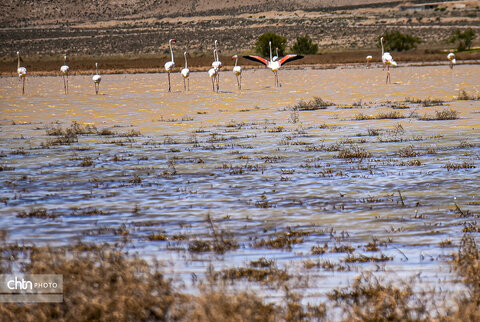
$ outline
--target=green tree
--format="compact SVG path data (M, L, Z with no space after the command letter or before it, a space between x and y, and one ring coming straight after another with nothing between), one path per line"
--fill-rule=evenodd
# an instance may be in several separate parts
M276 55L276 48L278 48L279 56L285 55L285 51L287 42L286 38L280 35L276 34L272 32L268 32L261 35L256 42L255 47L256 53L264 57L269 57L270 53L269 42L271 41L272 45L272 49L273 55Z
M462 32L458 29L453 33L451 37L446 40L450 43L454 43L458 42L457 49L457 51L463 51L468 50L470 49L472 44L472 40L476 38L476 33L470 28L463 32Z
M297 36L296 41L292 47L291 46L291 51L297 54L316 54L318 50L318 46L317 44L313 44L312 39L311 39L306 35L303 37L298 37Z
M381 47L380 38L383 37L384 39L384 43L385 51L404 51L412 49L417 47L417 44L421 42L421 40L419 37L415 37L407 34L404 34L398 31L394 31L390 32L387 32L379 37L378 38L377 47Z

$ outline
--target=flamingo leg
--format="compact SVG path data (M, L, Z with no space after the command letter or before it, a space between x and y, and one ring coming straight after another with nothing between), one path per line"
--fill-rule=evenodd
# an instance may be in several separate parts
M241 85L242 75L240 75L239 78L240 78L239 83L239 88L241 91Z
M66 83L65 75L62 75L62 76L64 83L64 93L67 94L67 90Z
M168 92L171 92L171 88L170 77L170 72L168 72Z
M189 92L189 77L187 80L187 88Z
M25 77L23 77L22 80L22 95L26 94L25 93Z
M216 85L217 89L217 93L219 90L219 77L220 75L218 71L217 76L217 87Z
M68 73L66 76L66 92L68 95Z
M184 91L188 90L187 89L186 85L186 81L184 77L183 81L184 79Z
M215 91L215 79L214 81L215 77L213 77L211 78L212 82L212 91Z
M389 65L387 65L386 68L387 77L386 78L386 83L387 85L390 81L390 76Z

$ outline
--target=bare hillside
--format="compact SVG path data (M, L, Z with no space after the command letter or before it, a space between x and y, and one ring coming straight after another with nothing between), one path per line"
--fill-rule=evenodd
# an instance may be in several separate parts
M285 10L289 11L303 9L317 9L374 5L382 5L402 2L397 0L356 0L352 1L344 0L297 0L293 1L283 0L246 0L238 1L228 0L224 1L208 0L184 0L180 1L170 0L145 0L141 1L127 0L48 0L44 1L32 0L4 0L0 10L0 25L4 27L19 26L32 26L41 24L70 23L118 19L131 19L172 16L183 16L221 14L233 15L241 13L251 13L275 10Z

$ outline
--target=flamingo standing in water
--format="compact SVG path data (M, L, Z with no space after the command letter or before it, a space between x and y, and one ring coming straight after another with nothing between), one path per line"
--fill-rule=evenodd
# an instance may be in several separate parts
M97 62L95 63L96 69L96 74L92 77L93 83L94 81L95 91L97 95L98 95L100 83L101 81L101 77L98 73L98 64Z
M239 66L237 65L238 59L238 55L234 55L233 57L232 55L232 59L235 59L235 65L233 68L233 73L235 74L237 81L238 89L242 90L241 89L241 76L242 70L241 66Z
M456 65L456 61L455 54L451 52L447 55L447 59L449 60L449 65L450 69L453 69L454 65L455 63Z
M382 60L383 64L385 64L387 72L386 83L391 83L391 79L389 67L392 66L397 66L397 64L393 59L393 58L389 52L384 52L384 47L383 42L384 38L382 36L380 40L381 41L382 53Z
M262 57L253 55L243 56L246 59L253 60L251 61L259 62L271 69L274 74L275 78L275 86L279 88L278 71L282 65L295 60L301 59L305 56L294 54L289 54L278 60L274 59L274 57L272 57L272 51L271 42L269 42L270 52L270 61L266 61L268 60Z
M175 66L174 60L174 56L172 47L172 43L174 43L177 41L174 39L170 39L169 42L170 51L171 55L171 61L167 62L164 66L168 74L168 92L172 91L171 90L170 72L172 71Z
M17 51L17 71L18 75L22 80L22 95L24 95L25 91L25 81L27 73L27 69L25 67L21 67L20 64L20 60L21 60L19 51Z
M189 71L188 66L187 55L188 55L187 51L184 52L185 62L185 68L181 70L181 75L183 76L184 82L184 90L187 91L187 87L189 91L189 81L190 69ZM186 84L186 83L186 79L188 82L188 88Z
M215 82L217 78L218 73L218 69L217 69L214 67L212 67L212 68L208 70L209 77L211 78L212 82L212 90L215 91ZM215 49L214 50L213 52L214 56L214 60L218 59L217 58L216 52L219 50ZM218 91L218 83L217 85L217 93Z
M68 79L69 67L67 64L67 55L65 55L64 58L64 65L60 67L60 69L64 83L64 89L66 95L68 92Z
M215 40L214 44L215 48L215 52L214 62L212 63L212 67L217 70L216 77L217 93L219 90L219 76L220 76L219 72L222 67L222 63L219 59L219 57L218 53L221 52L218 48L219 43L218 40Z

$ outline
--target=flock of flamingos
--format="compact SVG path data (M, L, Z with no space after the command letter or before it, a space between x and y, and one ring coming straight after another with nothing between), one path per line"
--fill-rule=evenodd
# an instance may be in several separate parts
M278 71L282 65L295 60L301 59L305 56L294 54L289 54L281 58L278 57L278 47L277 50L277 55L272 57L272 45L269 41L270 54L269 61L268 59L253 55L243 56L243 58L260 63L271 69L274 74L275 82L275 86L279 88ZM212 68L208 70L208 74L212 82L212 90L218 92L220 76L219 72L222 67L222 63L219 59L218 53L220 52L218 40L215 40L213 53L214 59L212 64ZM386 68L386 84L391 83L390 66L398 66L390 53L384 51L384 39L382 36L380 40L382 51L382 61ZM171 58L164 66L168 76L168 92L171 92L171 81L170 74L175 67L174 55L172 45L177 41L170 38L169 43ZM187 52L184 51L185 66L180 72L184 81L184 90L189 91L189 79L190 71L188 68ZM64 93L68 94L68 76L70 69L67 63L67 54L64 57L64 65L60 67L64 83ZM18 61L17 70L19 77L22 81L22 94L25 94L25 81L27 73L27 69L20 66L20 52L17 52L17 59ZM235 59L235 65L233 68L233 72L236 77L238 89L241 89L241 80L242 68L238 65L238 55L234 55L231 59ZM95 89L95 93L98 94L101 80L101 76L98 72L98 63L95 63L96 72L92 79ZM454 53L450 53L446 56L450 63L449 65L451 69L456 62ZM367 65L374 58L370 55L366 57Z

